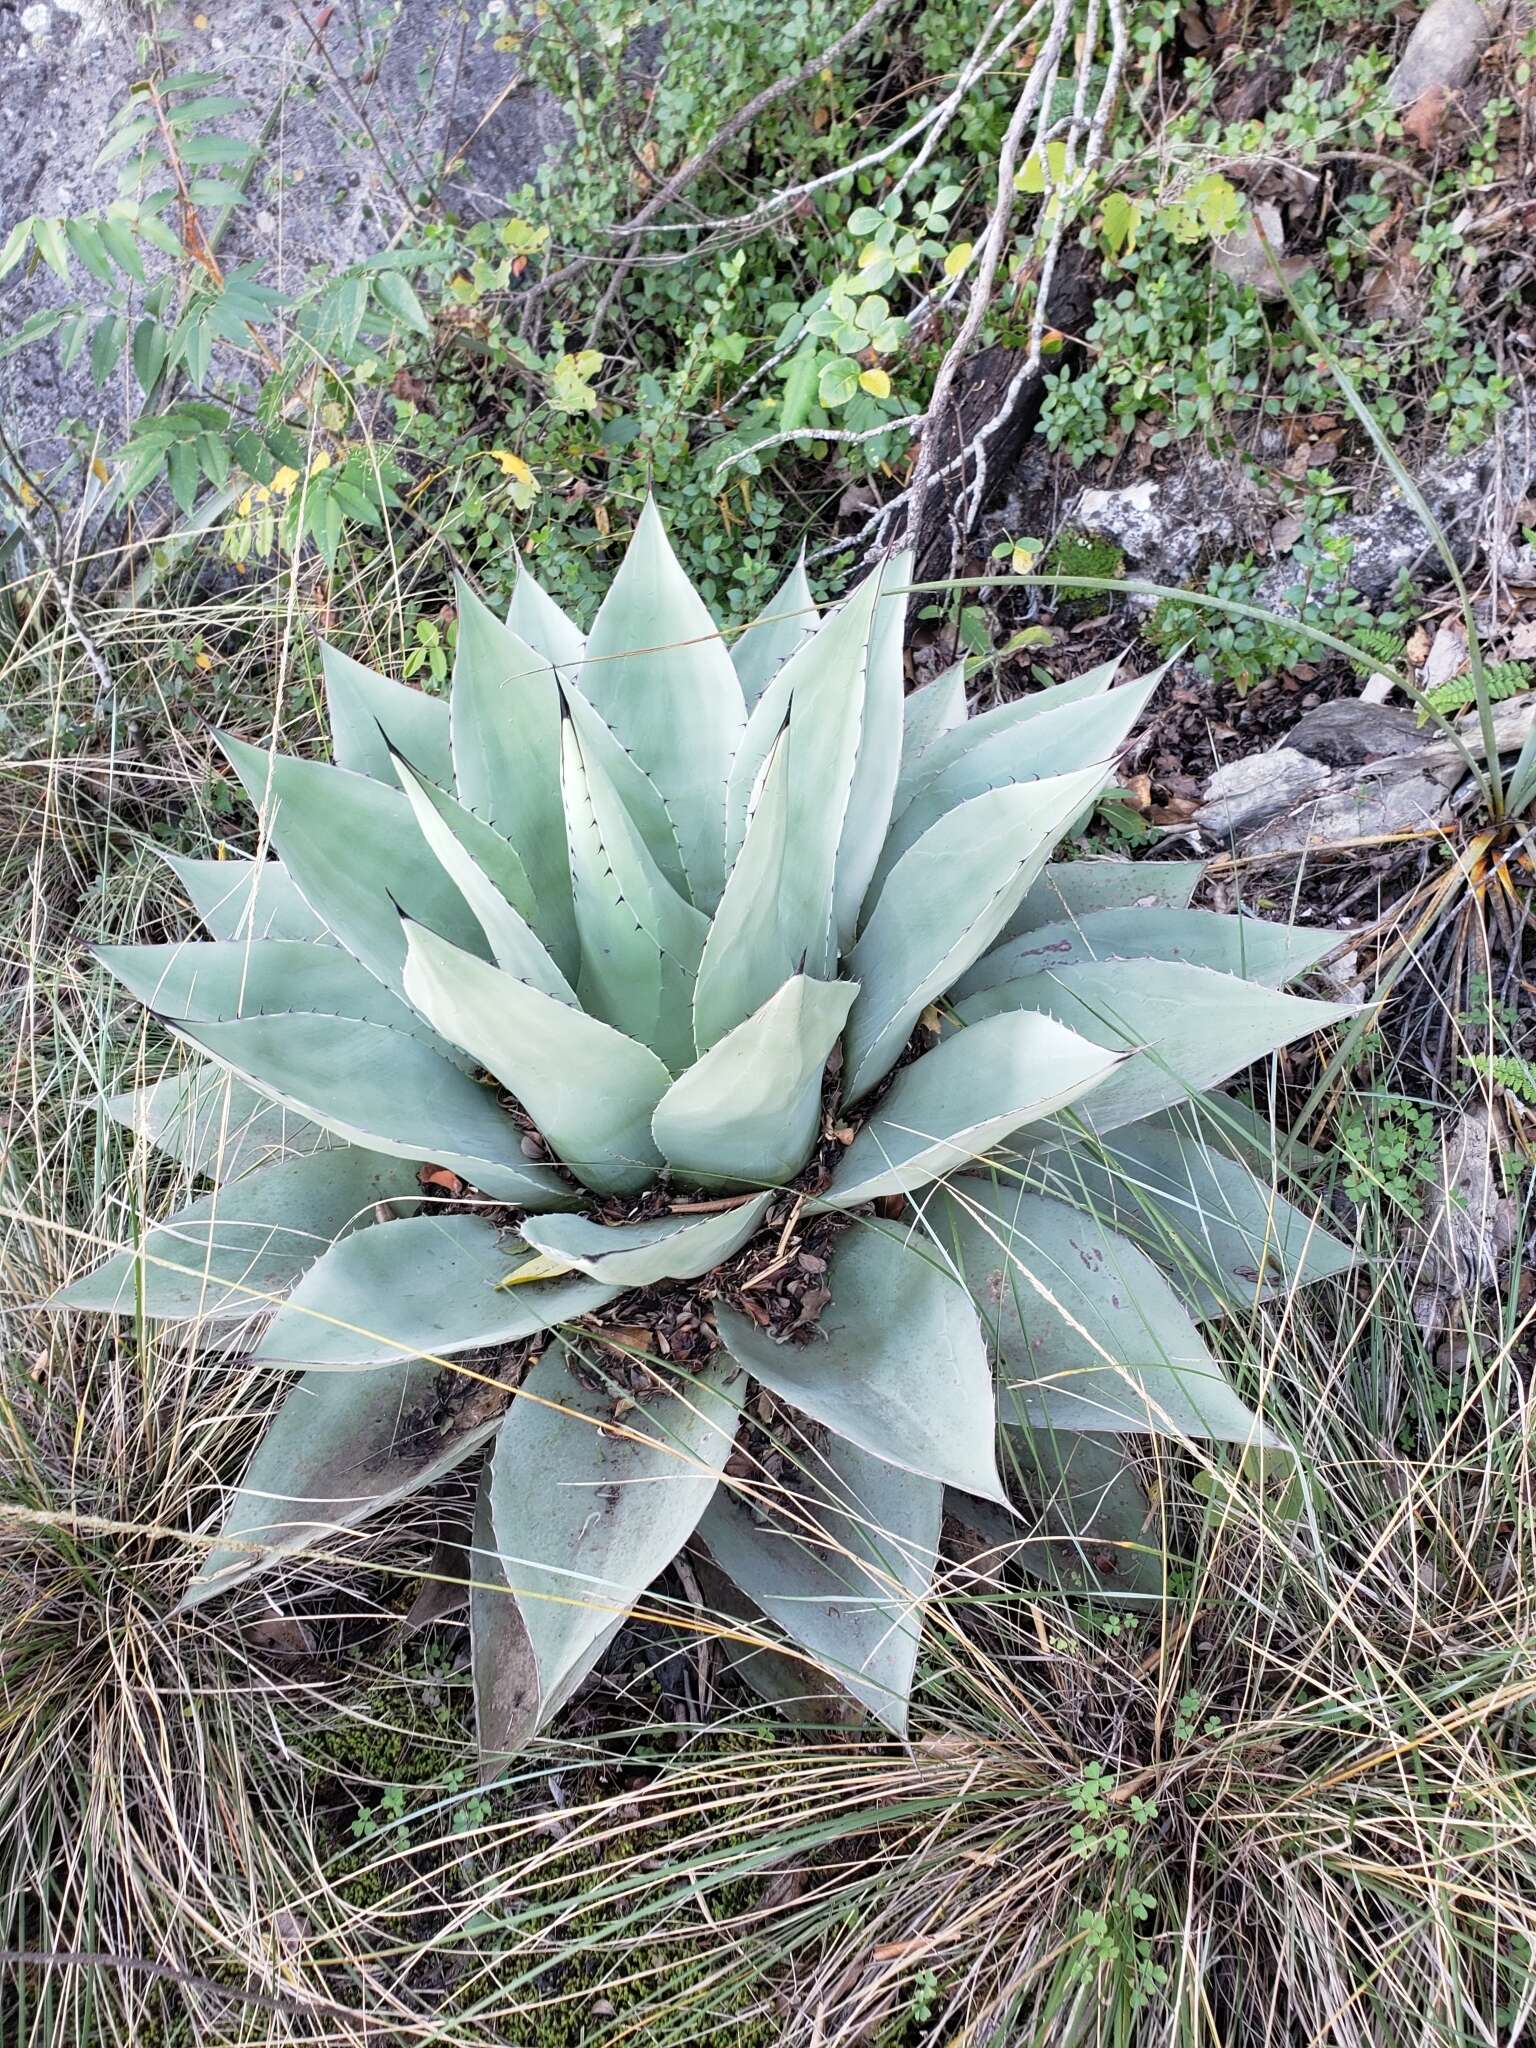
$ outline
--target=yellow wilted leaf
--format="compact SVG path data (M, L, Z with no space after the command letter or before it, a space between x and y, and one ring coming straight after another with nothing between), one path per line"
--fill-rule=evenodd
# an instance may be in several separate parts
M280 496L288 496L300 480L298 470L286 465L276 471L267 490L271 493Z
M209 19L206 14L199 12L193 16L193 27L199 31L206 31L209 26Z
M526 485L533 485L535 481L534 472L523 458L511 451L499 448L488 450L489 457L499 465L503 475Z
M332 456L326 451L322 450L317 453L309 464L307 474L312 477L325 471L331 466Z
M570 1263L550 1255L536 1255L503 1278L497 1285L501 1288L510 1288L534 1282L560 1277L576 1269Z
M949 250L945 258L943 268L946 277L953 278L961 274L970 262L974 247L973 242L965 241L957 244Z
M109 482L111 473L108 467L100 457L92 457L90 465L90 472L95 479L103 484Z
M860 388L870 395L878 399L888 398L891 393L891 379L883 369L869 368L861 372L858 381Z
M206 652L199 652L195 657L195 666L201 671L206 673L212 669L213 665L211 656Z
M27 479L23 476L18 482L18 494L24 508L30 510L40 502L39 495Z

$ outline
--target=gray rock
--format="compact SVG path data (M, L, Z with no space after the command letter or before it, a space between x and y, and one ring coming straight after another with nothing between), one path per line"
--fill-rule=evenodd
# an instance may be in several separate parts
M1386 97L1392 106L1406 109L1435 87L1455 91L1470 80L1505 11L1505 0L1433 0L1415 27L1386 86Z
M1304 714L1287 736L1284 745L1331 767L1356 765L1386 757L1417 752L1424 746L1426 734L1412 713L1358 697L1329 701Z
M1175 586L1186 584L1209 555L1242 550L1253 538L1257 503L1253 487L1236 467L1211 459L1194 459L1184 470L1115 490L1086 490L1067 522L1110 540L1123 551L1131 571L1152 581Z
M278 123L219 253L222 263L259 263L264 282L286 289L380 251L412 224L408 198L435 186L443 165L464 158L441 185L444 203L463 218L483 215L530 180L564 135L563 115L551 97L521 82L518 56L476 38L456 0L409 0L386 31L374 10L288 6L281 0L208 0L203 18L190 5L172 10L182 37L167 60L174 67L226 73L251 108L226 128L254 141L279 102ZM36 0L15 13L0 3L8 73L0 120L0 220L85 211L116 196L115 168L93 169L109 123L143 70L140 12L107 0ZM61 417L77 417L115 444L136 413L137 390L125 372L97 390L82 357L65 373L50 341L0 364L0 407L29 469L43 474L67 452L56 430ZM101 288L78 270L68 290L46 268L13 272L0 291L7 329L38 307L100 298ZM323 22L319 46L306 24Z
M1247 836L1273 817L1285 813L1324 790L1330 779L1327 766L1284 744L1261 754L1251 755L1218 767L1209 779L1202 807L1193 820L1205 836L1221 843Z
M1523 498L1536 474L1536 437L1518 421L1495 439L1457 455L1444 457L1421 472L1415 483L1462 567L1472 562L1482 540L1484 519L1494 502L1512 504ZM1347 540L1351 554L1341 582L1373 603L1387 599L1403 575L1411 576L1430 561L1439 572L1440 558L1419 514L1395 484L1381 489L1371 509L1335 521L1327 530L1330 537ZM1283 615L1295 615L1298 605L1289 593L1300 583L1297 570L1281 562L1263 578L1254 602Z

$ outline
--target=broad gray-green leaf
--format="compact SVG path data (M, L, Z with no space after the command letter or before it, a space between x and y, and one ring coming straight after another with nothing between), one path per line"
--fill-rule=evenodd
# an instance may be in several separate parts
M902 755L892 807L893 818L904 808L919 785L934 771L926 764L927 753L938 740L965 722L967 709L965 665L963 660L904 697Z
M316 1012L377 1022L447 1049L405 1003L340 948L301 941L235 941L96 947L94 957L142 1003L159 1013L203 1022L273 1012Z
M473 913L498 966L561 1002L576 1005L576 994L533 929L536 907L525 869L511 844L443 791L423 782L398 757L393 765L425 841Z
M690 896L698 909L712 913L724 884L724 789L746 716L741 687L717 627L674 556L653 502L648 499L623 561L592 625L581 670L580 689L659 790L677 831Z
M862 985L848 1027L846 1101L856 1101L891 1070L924 1007L947 989L986 950L1038 872L1061 831L1103 785L1105 770L1095 767L1037 782L1005 787L977 796L942 817L896 864L866 926L849 955L850 970Z
M272 939L334 943L331 933L306 902L281 864L272 860L256 862L237 855L227 859L192 859L165 853L161 856L176 873L206 928L215 940Z
M1262 1444L1278 1442L1236 1395L1167 1281L1141 1251L1118 1233L1060 1202L977 1178L952 1180L924 1211L936 1252L947 1257L970 1291L997 1362L1000 1419L1023 1426L1116 1433L1147 1432Z
M1049 863L999 935L1002 943L1047 925L1072 921L1097 911L1139 908L1187 908L1207 868L1204 862L1129 861L1120 859L1096 858Z
M1002 1463L1013 1497L1021 1503L1017 1514L1005 1514L991 1503L952 1492L945 1497L946 1516L988 1547L965 1558L968 1568L989 1577L1009 1563L1067 1594L1128 1598L1142 1605L1166 1592L1165 1536L1120 1436L1041 1431L1009 1427L1002 1432Z
M781 735L769 756L755 796L748 835L734 863L720 908L716 913L701 958L694 999L694 1035L697 1048L704 1052L733 1029L799 968L799 959L788 952L780 909L780 886L790 856L787 735Z
M527 1244L552 1259L562 1259L579 1272L626 1287L646 1286L663 1279L685 1280L699 1277L733 1256L759 1228L773 1196L767 1192L722 1213L663 1215L624 1225L607 1226L580 1215L527 1218L520 1231Z
M709 921L677 892L657 864L601 761L588 751L574 718L565 728L562 773L576 916L582 954L581 1006L648 1045L674 1073L681 1070L694 1056L692 1007L694 983Z
M720 1303L715 1314L721 1339L753 1376L777 1395L863 1450L903 1469L988 1497L1002 1499L994 1456L996 1423L987 1349L971 1299L920 1238L871 1224L854 1226L839 1239L829 1263L830 1300L809 1343L777 1342L748 1318Z
M566 1348L555 1345L531 1371L496 1441L489 1468L489 1495L494 1551L530 1644L539 1689L539 1725L595 1662L613 1629L692 1535L708 1505L734 1441L744 1376L719 1353L701 1372L672 1389L634 1395L621 1377L607 1381L596 1349L584 1347L580 1380L568 1369Z
M834 973L838 949L835 912L837 876L861 751L869 663L880 596L880 573L872 573L791 657L757 708L749 735L781 697L787 700L787 723L771 750L772 760L714 919L699 972L694 1029L702 1049L757 1010L791 975L802 971L821 979ZM885 710L899 720L898 698ZM861 848L874 829L860 828Z
M593 1311L615 1297L619 1290L581 1275L509 1286L502 1284L524 1261L517 1244L484 1219L471 1215L430 1213L361 1230L343 1239L312 1266L271 1323L252 1356L263 1364L301 1364L332 1371L366 1370L413 1356L444 1357L475 1348L511 1344Z
M457 1380L428 1361L397 1361L365 1375L307 1372L286 1392L231 1501L217 1547L209 1551L178 1607L189 1610L283 1559L351 1528L436 1481L489 1439L500 1425L502 1396L470 1379Z
M196 1174L212 1177L226 1185L279 1158L332 1148L342 1141L314 1122L259 1092L212 1061L198 1061L149 1085L106 1096L102 1106L113 1119Z
M338 766L393 786L395 778L390 752L391 745L424 775L444 784L452 780L448 703L378 674L326 643L320 644L334 759Z
M876 902L896 862L945 814L985 791L1100 766L1108 771L1163 674L1161 670L1137 681L1081 701L1069 701L1006 725L987 736L984 730L993 714L971 722L934 745L927 758L931 765L942 758L947 763L924 778L892 826L869 892Z
M552 1171L523 1158L519 1127L499 1110L491 1092L418 1040L376 1024L294 1013L207 1024L171 1023L178 1034L264 1094L307 1117L349 1143L411 1160L427 1159L452 1169L485 1194L536 1209L569 1206L571 1191ZM483 974L500 972L478 961Z
M345 1146L273 1162L198 1200L139 1234L137 1247L117 1253L54 1296L51 1306L162 1318L247 1316L283 1298L302 1274L344 1232L373 1220L377 1202L419 1201L416 1165Z
M711 1642L727 1673L745 1683L761 1699L782 1711L793 1726L856 1727L864 1712L839 1685L829 1683L798 1653L788 1646L784 1632L697 1546L688 1560L698 1581L709 1618L731 1625Z
M889 558L880 573L880 596L869 641L857 759L836 855L834 924L839 952L852 944L862 907L890 828L903 747L903 643L913 552L908 548Z
M253 803L269 813L271 838L297 888L345 948L388 986L398 991L405 952L397 906L472 949L485 944L468 907L430 852L399 789L337 767L269 753L226 735L219 742L244 782Z
M772 1522L760 1522L744 1502L717 1491L699 1531L717 1565L797 1643L898 1737L904 1737L922 1624L922 1607L931 1589L941 1518L943 1488L834 1437L813 1461L814 1498L808 1488Z
M825 983L797 974L745 1021L719 1041L665 1091L651 1120L655 1142L677 1175L706 1184L775 1188L787 1183L807 1162L819 1130L821 1086L825 1065L858 992L856 983Z
M839 1164L822 1200L828 1206L852 1207L882 1196L913 1190L977 1160L1018 1128L1053 1113L1097 1085L1117 1062L1100 1047L1038 1014L994 1018L955 1034L902 1070Z
M1118 656L1071 679L1007 702L977 716L953 721L932 736L921 758L921 771L915 778L910 794L919 794L938 776L949 772L976 749L1018 734L1022 727L1042 721L1047 746L1058 744L1061 724L1056 715L1105 697L1121 667ZM1124 687L1146 691L1167 672L1167 662L1153 676ZM1096 724L1104 717L1102 706L1086 714ZM1121 723L1121 711L1116 711L1114 724ZM1081 757L1068 765L1081 765Z
M1141 907L1095 911L1040 927L991 949L951 990L955 1001L1032 973L1093 961L1154 959L1185 962L1277 987L1307 971L1339 944L1338 933L1189 908Z
M1200 1093L1280 1047L1352 1015L1348 1006L1316 1002L1182 962L1142 960L1122 963L1086 963L1016 979L964 999L955 1009L965 1025L1013 1009L1040 1010L1105 1048L1133 1053L1081 1106L1082 1119L1098 1133L1119 1128Z
M519 556L517 580L506 620L508 628L536 653L553 665L563 681L575 681L585 647L585 636L577 624L541 586Z
M803 551L790 573L758 618L736 641L731 656L749 713L774 677L817 623L817 607L806 573Z
M585 757L602 765L657 867L681 895L688 899L689 887L678 835L669 810L656 783L623 744L604 718L574 685L567 685L562 693L568 716L582 742Z
M546 1140L578 1178L599 1193L634 1192L648 1184L663 1163L649 1132L651 1115L671 1082L670 1072L651 1050L600 1021L457 949L423 927L411 925L405 976L408 998L445 1037L474 1055L523 1105ZM504 1129L515 1134L515 1125L503 1118Z
M1148 1252L1197 1316L1217 1315L1351 1269L1359 1254L1243 1164L1203 1143L1183 1118L1153 1118L1116 1131L1104 1141L1104 1158L1088 1145L1059 1148L1039 1165L1049 1192L1106 1218Z
M490 612L466 585L458 582L459 622L450 703L454 785L462 804L511 843L527 875L537 908L535 931L566 978L575 974L577 953L560 793L560 693L553 666Z

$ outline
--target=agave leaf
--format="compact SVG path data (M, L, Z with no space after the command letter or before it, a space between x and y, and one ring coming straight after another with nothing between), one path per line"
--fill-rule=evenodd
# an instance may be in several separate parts
M405 979L409 1000L451 1041L473 1054L524 1106L541 1133L578 1178L599 1193L634 1192L648 1184L663 1163L649 1132L651 1115L672 1078L655 1053L606 1024L457 949L423 927L411 925ZM515 1136L516 1126L502 1118L503 1129Z
M468 1596L472 1675L482 1783L493 1783L500 1769L569 1699L621 1629L623 1615L609 1623L585 1660L549 1698L542 1698L533 1646L495 1547L490 1500L490 1463L487 1459L478 1486L470 1550Z
M561 682L574 682L585 650L585 636L578 625L542 587L519 556L517 579L506 622L509 629L537 654L554 666Z
M1352 1015L1348 1006L1317 1002L1262 987L1204 967L1151 959L1120 963L1085 963L1009 981L959 1002L955 1014L967 1025L1014 1008L1040 1010L1105 1048L1133 1053L1081 1106L1082 1120L1099 1133L1119 1128L1200 1093L1280 1047Z
M995 1422L987 1347L970 1298L921 1241L872 1224L849 1229L839 1240L829 1263L830 1301L809 1344L778 1342L741 1313L719 1304L715 1315L722 1340L742 1365L775 1394L871 1455L915 1473L994 1499L1003 1499L995 1461Z
M143 1004L158 1012L199 1021L217 1021L269 1012L308 1011L373 1021L425 1040L441 1051L449 1050L411 1010L341 948L300 941L263 940L96 947L95 958Z
M424 840L473 913L498 966L555 999L575 1006L575 993L532 927L538 914L526 872L510 843L444 792L419 779L402 760L396 759L394 767Z
M932 737L921 758L921 772L915 776L910 795L922 795L940 775L948 774L977 749L1007 740L1010 756L1027 751L1018 737L1023 727L1039 725L1046 749L1056 750L1073 716L1088 719L1088 732L1113 731L1125 723L1123 706L1109 718L1101 701L1109 692L1122 662L1117 656L1064 683L1056 684L998 706L989 712L955 722ZM1171 665L1165 662L1153 675L1122 687L1142 690L1143 701ZM1084 763L1080 752L1062 767L1033 771L1057 773ZM1094 707L1087 714L1075 708L1086 704Z
M49 1305L160 1319L247 1316L280 1300L314 1261L348 1230L373 1221L376 1203L419 1201L415 1165L346 1146L273 1162L198 1200L141 1233L136 1247L116 1254L56 1294Z
M658 789L677 831L689 896L699 910L713 912L724 883L724 788L746 717L741 687L718 629L675 558L652 500L647 500L628 550L590 629L579 688Z
M991 949L950 991L955 1001L1027 975L1093 961L1154 959L1184 962L1243 977L1269 987L1279 986L1308 970L1339 945L1338 933L1186 908L1139 907L1093 911L1072 919L1045 925Z
M652 1126L655 1143L677 1174L713 1186L728 1184L774 1188L788 1182L808 1160L820 1126L821 1081L825 1065L858 992L856 984L822 982L797 974L745 1021L718 1042L668 1088L655 1109Z
M1095 1086L1117 1063L1102 1048L1038 1015L1023 1029L992 1030L991 1026L1022 1021L994 1018L955 1034L902 1070L839 1164L822 1200L827 1207L853 1207L886 1195L910 1191L977 1160L1016 1129L1051 1114Z
M903 640L914 554L908 548L889 558L880 576L880 595L869 643L857 758L843 825L837 842L834 899L834 924L839 952L852 944L863 904L890 828L903 748Z
M528 1218L520 1228L524 1240L538 1251L588 1275L626 1287L647 1286L664 1279L685 1280L701 1276L734 1255L758 1229L773 1197L763 1193L723 1213L700 1215L664 1215L625 1225L606 1226L580 1215Z
M528 878L538 916L528 920L566 978L576 971L576 944L560 793L560 693L554 669L521 638L501 623L464 583L458 581L459 622L450 703L454 783L460 801L512 845Z
M646 1043L674 1073L688 1064L694 1054L692 1012L694 981L709 922L676 891L656 863L600 761L586 753L575 719L566 726L563 751L564 798L577 924L582 950L581 991L583 1008Z
M1013 1496L1022 1503L1017 1513L1005 1513L989 1502L951 1492L946 1495L946 1516L988 1547L967 1557L969 1568L991 1574L1010 1563L1064 1593L1130 1599L1141 1605L1166 1593L1164 1533L1121 1437L1086 1433L1036 1431L1008 1427L1003 1432L1003 1462Z
M1005 1424L1106 1433L1161 1433L1269 1445L1280 1443L1238 1398L1169 1284L1141 1251L1120 1234L1063 1203L976 1177L955 1179L924 1209L936 1250L948 1258L972 1294L997 1363L999 1416Z
M448 703L378 674L326 643L320 644L334 759L337 766L394 786L391 748L413 763L425 775L444 784L452 780Z
M876 903L895 863L944 815L983 792L1004 786L1068 774L1095 764L1110 768L1164 672L1160 671L1084 702L1070 701L1003 727L989 738L974 731L988 722L980 718L935 744L927 757L931 763L964 738L970 743L922 782L892 825L869 891Z
M700 1535L718 1567L798 1644L899 1738L904 1736L921 1629L921 1609L932 1582L941 1518L942 1488L834 1437L816 1457L805 1487L788 1502L774 1489L769 1500L783 1509L781 1517L764 1524L745 1503L718 1491L700 1526Z
M596 1661L615 1626L690 1538L709 1502L734 1440L744 1379L729 1360L718 1356L687 1384L634 1397L624 1379L608 1377L591 1348L582 1353L580 1379L567 1367L568 1350L556 1345L531 1371L496 1441L489 1468L488 1492L494 1550L532 1654L541 1724Z
M710 1616L731 1626L712 1640L712 1650L723 1659L725 1669L797 1726L824 1728L855 1725L863 1720L863 1711L839 1685L827 1684L802 1656L788 1647L784 1633L697 1546L689 1560Z
M503 1285L518 1256L495 1225L477 1216L433 1212L360 1231L339 1241L311 1267L272 1321L252 1356L262 1364L302 1364L329 1371L367 1370L414 1356L441 1358L471 1349L511 1344L603 1306L620 1291L582 1275L521 1287Z
M1104 770L1095 767L1040 782L1005 787L974 797L940 819L897 863L863 932L848 955L850 970L862 985L848 1024L846 1101L855 1101L881 1080L895 1063L923 1007L945 991L986 950L1039 870L1059 834L1103 784Z
M477 923L422 839L404 795L397 789L339 768L266 752L226 735L219 740L254 803L271 813L271 837L298 889L348 952L397 993L405 948L396 905L473 949L483 945Z
M836 970L836 878L861 749L868 670L880 593L880 574L876 571L824 620L785 665L754 717L786 697L787 723L772 749L772 764L719 905L700 968L694 1024L702 1048L751 1014L797 970L824 979Z
M523 1158L519 1127L497 1109L493 1096L455 1065L418 1040L378 1024L294 1013L207 1024L170 1023L178 1035L270 1098L300 1112L349 1143L410 1160L427 1158L456 1172L485 1194L532 1208L567 1207L572 1194L556 1174ZM477 962L484 974L500 971Z
M161 856L176 873L206 928L215 940L268 939L334 942L330 932L305 901L279 861L256 862L237 855L228 859L190 859L163 852Z
M445 1422L437 1419L444 1403L441 1369L428 1361L396 1361L366 1375L308 1371L285 1394L231 1500L217 1547L209 1551L178 1607L185 1612L293 1554L329 1539L417 1492L450 1471L493 1435L500 1424L504 1395L468 1382L458 1413Z
M1218 1315L1349 1270L1360 1254L1238 1161L1204 1144L1183 1118L1149 1119L1112 1133L1099 1148L1079 1144L1051 1153L1040 1167L1048 1193L1109 1220L1158 1263L1179 1295L1198 1317Z
M676 827L657 785L626 749L602 715L573 685L562 693L569 721L581 742L582 759L600 767L607 776L654 863L679 895L688 899L689 887Z
M767 759L754 801L749 832L732 868L725 895L713 919L700 962L694 997L694 1035L697 1048L703 1053L732 1030L799 969L799 958L790 952L780 912L780 885L790 858L787 736L781 736Z
M467 1564L471 1666L481 1783L491 1780L503 1760L516 1754L537 1731L540 1708L538 1676L530 1641L495 1550L489 1493L489 1459L479 1478Z
M901 759L891 813L898 816L920 785L935 771L927 764L928 752L940 738L963 724L967 711L965 661L961 661L906 696L903 705L903 733Z
M802 552L787 578L769 601L759 619L738 638L731 653L747 710L751 711L784 664L816 626L818 615Z
M1138 908L1187 908L1207 868L1204 862L1129 861L1120 859L1094 858L1048 863L1000 934L1001 943L1033 930L1063 922L1071 923L1094 912Z
M107 1113L143 1141L175 1159L195 1174L212 1177L226 1185L281 1157L331 1148L342 1142L319 1125L252 1088L212 1061L198 1061L149 1085L107 1096L102 1103Z

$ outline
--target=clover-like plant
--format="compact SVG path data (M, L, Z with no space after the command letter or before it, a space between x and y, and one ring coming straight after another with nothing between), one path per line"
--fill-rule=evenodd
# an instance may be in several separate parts
M1202 1341L1200 1321L1346 1261L1346 1252L1248 1168L1215 1084L1340 1013L1279 989L1320 957L1331 935L1189 908L1198 865L1049 859L1098 796L1158 677L1117 682L1114 664L971 717L959 667L903 697L906 560L891 560L820 618L800 568L730 652L648 508L587 636L523 572L505 625L465 588L447 703L325 651L334 765L221 742L262 820L255 861L172 860L212 939L101 950L102 961L195 1057L109 1111L218 1186L63 1291L61 1305L201 1324L291 1382L185 1600L193 1605L395 1503L477 1452L484 1453L470 1557L472 1650L482 1746L497 1756L546 1724L685 1545L729 1605L768 1690L794 1661L820 1668L893 1731L903 1731L945 1505L1068 1552L1072 1571L1133 1581L1147 1504L1116 1445L1134 1432L1243 1443L1270 1441Z

